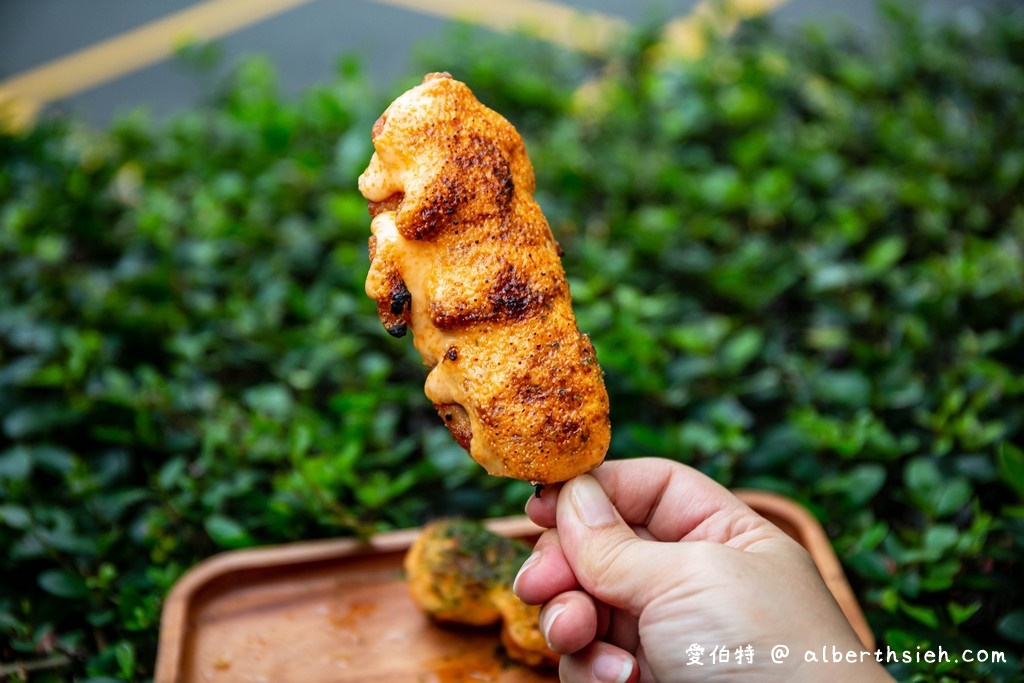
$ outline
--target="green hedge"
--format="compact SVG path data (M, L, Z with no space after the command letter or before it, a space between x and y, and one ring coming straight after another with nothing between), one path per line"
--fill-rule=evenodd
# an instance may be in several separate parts
M890 9L882 33L867 43L848 33L808 30L785 35L755 23L692 65L658 58L654 35L640 32L606 59L583 58L543 45L463 31L423 54L424 70L449 70L521 128L538 174L538 196L563 247L581 328L593 334L612 398L613 458L655 454L695 465L726 484L778 490L807 504L825 524L877 636L895 650L983 648L1007 653L1007 664L909 664L891 668L901 680L1009 680L1021 674L1024 503L1024 12L1011 8L971 25L924 24ZM246 62L203 108L157 123L135 113L102 132L51 121L26 134L0 136L0 610L0 661L52 664L30 680L144 679L152 674L161 598L186 568L219 550L415 525L440 514L517 514L530 488L488 477L452 442L421 392L425 369L409 343L384 334L363 291L369 219L354 182L370 156L369 127L394 93L372 88L353 61L340 62L337 78L293 101L279 95L268 63Z

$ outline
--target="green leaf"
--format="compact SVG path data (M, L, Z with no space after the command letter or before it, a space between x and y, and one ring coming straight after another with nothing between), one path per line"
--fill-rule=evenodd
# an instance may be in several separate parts
M726 342L722 350L722 357L724 366L731 371L735 372L741 370L757 356L763 346L764 340L763 333L754 328L747 328L739 332Z
M867 267L872 273L881 274L892 268L905 254L907 247L907 241L904 236L892 235L877 241L866 254L864 260Z
M947 609L954 624L961 625L973 616L982 606L982 601L976 601L967 605L962 605L952 601L947 604Z
M884 467L878 464L871 463L857 466L845 473L821 480L820 490L824 492L835 492L845 495L850 506L855 507L861 506L871 499L880 491L886 480L886 472Z
M253 539L242 525L234 519L215 513L207 518L204 526L207 533L216 544L228 548L239 548L253 545Z
M923 538L923 545L925 549L930 555L936 559L940 557L948 550L954 547L958 540L959 536L956 528L950 525L943 525L939 524L927 529Z
M160 469L156 478L157 484L162 491L170 491L183 479L187 464L185 459L181 456L168 459Z
M1024 643L1024 609L1016 609L1003 616L996 624L996 630L1004 637L1014 642L1020 643Z
M957 558L937 562L926 555L922 558L924 562L922 566L924 573L919 583L921 589L926 591L933 592L947 591L952 587L955 577L961 570L961 563Z
M882 552L864 551L845 556L844 561L860 575L870 580L884 582L890 580L893 574L891 563Z
M999 468L1003 481L1015 490L1024 499L1024 450L1008 442L1002 442L998 448L998 458Z
M814 385L815 394L823 401L853 408L865 407L869 402L871 394L871 382L862 372L846 371L826 371L821 373L815 378Z
M692 323L681 324L670 327L666 332L667 340L684 352L703 355L711 354L718 347L729 332L729 326L728 319L720 316L709 316Z
M912 498L930 517L941 518L956 513L969 503L974 495L974 490L969 481L963 476L944 477L933 460L925 458L916 458L908 463L904 470L904 478Z
M292 426L290 438L290 457L294 459L301 457L306 454L313 442L313 435L310 428L307 424L297 423Z
M31 448L33 461L37 465L58 474L67 474L75 467L75 457L71 452L63 448L44 444L35 446Z
M906 614L922 624L930 628L935 629L939 628L940 620L935 609L911 604L901 600L900 605L900 609Z
M32 524L32 519L28 509L20 505L12 504L0 505L0 520L10 528L22 530L26 529Z
M939 517L944 517L956 513L966 506L973 496L973 488L965 478L955 477L947 482L938 489L933 497L935 514Z
M111 609L92 612L87 616L88 623L92 626L101 627L107 626L113 623L116 617L115 611Z
M130 642L126 641L120 641L114 646L115 657L119 666L121 675L126 679L132 679L134 672L136 661L134 648Z
M923 497L927 496L942 483L942 477L938 469L932 460L927 458L916 458L909 461L904 470L904 480L911 492Z
M68 599L81 599L87 597L89 593L86 583L82 576L63 570L48 570L39 575L37 582L42 589L55 596Z
M17 446L0 453L0 479L4 478L17 481L27 479L31 473L32 465L29 449L23 446Z
M255 410L276 418L285 418L290 414L294 403L291 394L286 386L281 384L268 384L250 389L246 392L244 397L246 404Z
M867 550L874 550L889 535L890 531L889 524L883 521L879 521L874 524L863 532L857 540L858 547Z
M11 439L20 439L46 432L54 427L76 420L75 413L64 405L56 403L52 404L30 404L11 411L3 421L3 430Z

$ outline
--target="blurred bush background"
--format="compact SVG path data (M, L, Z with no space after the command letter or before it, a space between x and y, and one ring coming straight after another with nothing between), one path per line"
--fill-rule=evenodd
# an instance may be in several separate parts
M891 665L900 681L1020 680L1024 619L1021 582L1024 509L1024 11L1008 10L978 25L924 24L890 6L882 33L866 44L851 33L818 29L782 34L756 21L694 63L666 56L654 31L638 31L606 58L584 57L544 44L463 29L422 53L423 70L449 70L521 129L538 175L538 197L563 248L580 325L594 339L612 398L613 459L652 454L693 465L726 485L777 490L806 504L825 525L877 636L892 649L984 649L1005 652L1007 662ZM143 680L152 675L161 600L191 565L220 550L412 526L442 514L517 515L531 488L488 477L453 443L421 392L426 370L407 341L388 338L363 291L369 218L355 184L370 155L369 127L393 96L368 84L355 60L341 61L336 78L294 100L280 97L270 63L250 59L222 83L208 84L209 105L158 123L138 112L101 131L66 120L43 122L30 132L0 137L0 593L0 679L61 680ZM184 59L208 62L208 48L192 47Z

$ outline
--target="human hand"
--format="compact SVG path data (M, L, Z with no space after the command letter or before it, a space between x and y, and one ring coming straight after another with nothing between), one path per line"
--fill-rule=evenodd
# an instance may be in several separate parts
M784 681L892 681L873 657L854 664L808 663L796 655L777 665L768 657L772 647L784 643L792 653L835 647L844 652L864 649L822 579L809 555L801 546L711 479L681 464L661 459L611 461L527 502L527 513L535 523L547 528L518 575L513 589L524 602L543 605L540 624L550 647L563 655L559 667L561 681L606 681L611 682L729 680ZM713 663L703 656L701 665L691 665L687 648L693 643L735 651L751 645L752 660L733 656Z

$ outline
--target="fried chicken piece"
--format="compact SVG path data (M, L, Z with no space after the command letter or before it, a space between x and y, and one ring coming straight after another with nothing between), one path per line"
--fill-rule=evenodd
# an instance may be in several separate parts
M441 520L425 526L405 556L404 563L408 584L414 603L436 621L488 627L502 620L501 640L509 657L533 667L556 664L559 656L548 648L539 627L539 606L526 605L512 592L512 585L519 568L532 551L525 543L493 533L480 523L466 520Z
M592 342L577 326L558 246L534 198L535 178L521 137L509 122L477 101L467 86L445 74L427 74L423 83L398 97L373 126L374 155L359 181L359 189L368 201L371 216L370 268L365 285L389 334L401 337L411 327L415 346L430 368L424 391L457 441L490 473L542 484L560 482L590 470L602 463L610 441L609 401Z
M500 638L503 646L509 658L534 667L554 666L559 662L559 655L550 650L539 626L540 605L527 605L513 593L510 580L503 589L492 594L492 600L503 616Z

